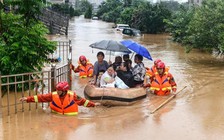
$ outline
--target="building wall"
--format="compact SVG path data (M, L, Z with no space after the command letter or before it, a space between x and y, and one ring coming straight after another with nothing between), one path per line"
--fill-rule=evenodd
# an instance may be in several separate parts
M201 5L202 1L203 0L189 0L187 1L191 4Z
M48 2L55 3L60 3L58 4L62 3L65 3L65 0L47 0Z

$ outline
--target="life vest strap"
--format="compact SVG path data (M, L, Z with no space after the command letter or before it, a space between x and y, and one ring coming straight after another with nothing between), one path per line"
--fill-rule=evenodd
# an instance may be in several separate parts
M89 100L86 100L84 104L85 108L88 104L89 102Z
M78 112L72 112L66 113L62 113L52 110L50 110L54 113L64 115L71 116L78 115Z
M36 95L34 95L34 100L37 104L38 102L38 96Z

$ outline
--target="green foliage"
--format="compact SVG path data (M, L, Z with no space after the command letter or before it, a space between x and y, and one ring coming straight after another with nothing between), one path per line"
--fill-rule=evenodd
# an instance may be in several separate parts
M151 5L151 4L147 2L148 3L142 3L135 11L133 15L132 22L131 26L140 29L141 31L145 31L147 33L155 33L164 32L165 30L165 22L164 24L163 20L170 17L171 16L171 12L163 6L161 5Z
M92 10L93 8L91 4L89 4L85 12L84 17L90 19L92 18Z
M164 21L167 25L165 26L167 27L166 30L171 34L174 41L181 43L183 43L184 39L187 35L188 34L187 29L188 31L188 26L195 12L195 8L187 9L185 7L181 7L180 11L174 13L170 19L164 19Z
M20 19L23 17L19 15L14 15L11 13L7 14L3 13L1 14L2 20L2 25L4 30L2 35L0 38L0 63L1 71L3 75L23 73L26 72L32 72L37 70L41 70L42 66L43 66L44 62L47 62L47 57L49 53L53 53L56 48L56 43L49 41L45 38L45 36L48 31L45 26L41 23L37 22L39 23L34 24L34 22L35 21L29 20L33 22L32 26L25 26L26 22Z
M78 16L82 14L81 13L79 9L75 10L72 6L70 6L66 3L64 4L52 4L51 7L52 10L59 13L64 15L68 15L70 17Z
M120 16L117 21L117 23L122 23L131 25L132 24L131 19L132 21L132 16L134 13L134 7L128 7L126 8L122 11Z
M86 0L81 0L81 2L79 2L79 3L78 7L79 5L78 10L79 8L81 12L84 13L88 11L90 7L91 6L92 6L90 2Z
M116 12L120 11L121 7L123 4L120 0L107 0L107 2L103 2L99 7L99 11L98 9L97 14L98 17L102 17L103 20L108 21L116 21L116 20L119 16L116 15L120 15L120 12L118 13ZM112 17L115 15L117 17Z
M122 7L120 6L117 7L113 9L115 10L111 11L108 12L104 14L103 13L102 20L109 22L116 22L117 20L120 16L121 10L122 12Z
M202 6L198 7L193 7L188 10L187 9L183 9L172 17L172 20L164 20L167 24L168 29L171 33L172 36L174 40L188 46L187 50L189 53L192 48L197 48L201 50L211 51L216 50L218 50L219 54L223 54L224 48L224 14L223 16L224 10L224 1L220 0L204 0Z
M36 21L38 21L37 17L41 14L41 9L42 9L44 5L43 4L43 0L11 0L13 1L9 1L9 4L15 7L13 8L16 9L16 13L21 14L23 19L25 20L25 26L27 26L33 23L30 23L35 20ZM15 8L16 7L18 8Z
M168 10L175 12L173 11L178 11L179 10L181 5L176 1L163 1L165 2L161 2L161 6L162 4L166 9L170 9Z
M194 15L188 27L188 36L185 38L184 43L187 44L192 44L193 47L205 50L218 49L219 49L220 52L223 51L222 46L223 42L224 22L224 14L223 16L224 8L224 1L220 0L214 0L216 1L210 0L206 0L208 1L204 1L202 6L196 10Z
M153 5L148 2L149 1L143 0L123 0L125 1L117 0L107 0L106 2L102 3L99 7L97 14L102 20L110 22L121 23L129 24L130 26L141 30L147 33L155 33L164 32L165 30L165 23L162 21L166 18L168 18L171 16L171 12L162 5Z

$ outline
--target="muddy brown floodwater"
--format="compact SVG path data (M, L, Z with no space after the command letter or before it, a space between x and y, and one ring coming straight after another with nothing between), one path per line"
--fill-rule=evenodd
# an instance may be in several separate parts
M178 86L178 90L181 90L184 86L188 86L177 97L153 114L149 114L164 101L169 97L159 97L149 94L148 97L131 106L104 107L90 108L80 107L80 112L78 116L74 117L63 116L51 114L49 109L40 109L33 111L20 112L15 115L3 116L0 122L0 139L7 140L41 140L43 139L48 140L52 139L57 140L72 140L76 139L89 140L145 140L149 139L160 140L168 139L173 140L219 140L224 139L224 70L224 65L223 61L211 55L194 50L190 53L186 54L183 47L171 41L169 35L149 35L145 34L141 37L129 37L123 36L112 28L113 24L103 22L99 20L87 20L82 17L78 17L70 21L69 34L67 37L61 36L49 36L53 40L72 40L73 52L73 64L77 65L79 55L85 55L93 64L96 60L96 54L99 50L90 48L89 44L105 39L111 39L119 41L126 39L132 39L144 45L150 52L153 59L160 58L168 66L170 66L170 71L174 76ZM82 96L84 87L90 79L79 79L77 74L73 74L73 84L72 89ZM151 67L154 62L144 59L145 66ZM110 57L106 55L106 61ZM112 55L112 60L115 58Z

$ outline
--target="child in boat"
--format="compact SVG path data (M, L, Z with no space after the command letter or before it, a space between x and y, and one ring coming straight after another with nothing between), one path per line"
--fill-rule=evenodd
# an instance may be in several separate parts
M99 87L100 87L100 82L102 75L106 72L104 70L100 70L97 78L96 86Z
M100 83L100 87L115 87L115 79L116 73L113 67L113 65L110 65L105 73L101 76Z
M117 76L115 75L117 75L114 69L115 69L115 66L114 65L110 65L106 72L102 75L100 82L100 87L114 87L124 89L130 88Z

